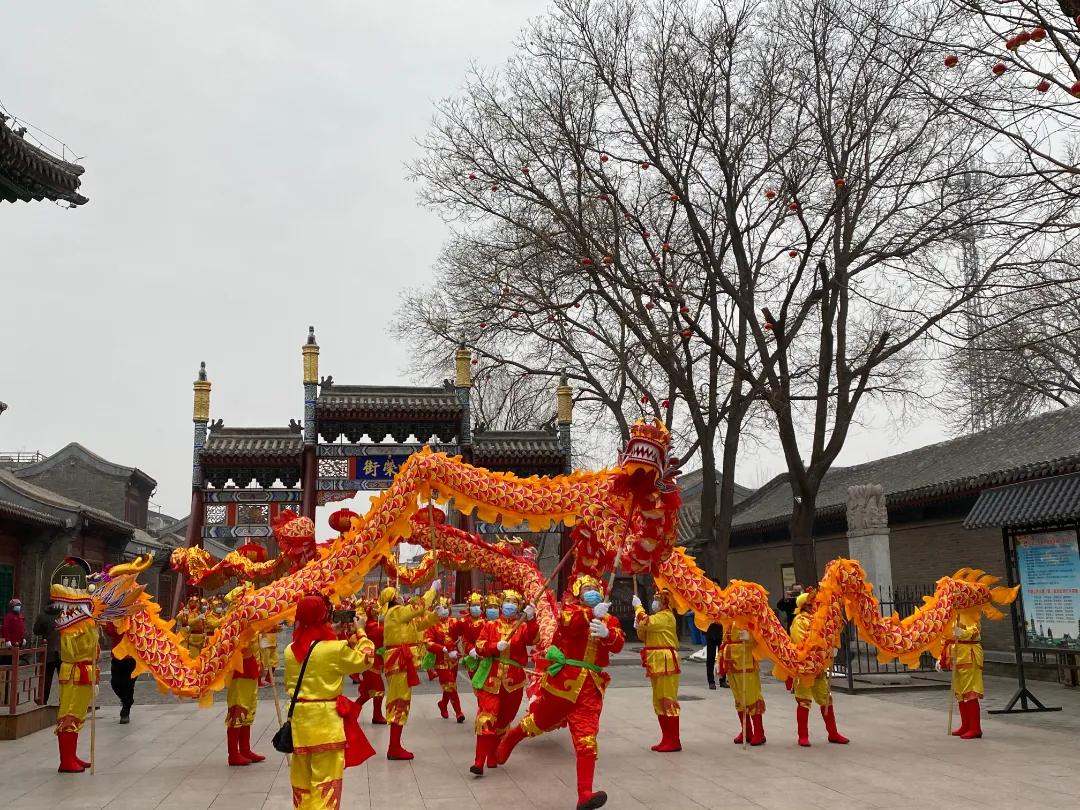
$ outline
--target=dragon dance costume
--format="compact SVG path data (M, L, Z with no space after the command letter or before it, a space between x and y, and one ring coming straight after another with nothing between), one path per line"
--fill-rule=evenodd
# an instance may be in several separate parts
M812 702L816 702L820 708L830 743L846 744L850 741L838 732L835 717L828 672L831 667L831 657L823 671L809 684L801 680L793 683L793 689L797 704L797 720L798 744L803 747L810 747L808 727L809 709ZM797 644L809 635L816 598L816 590L802 593L795 601L799 612L793 621L790 631L790 638Z
M966 740L982 738L980 701L984 694L983 679L984 653L982 644L979 611L961 612L954 630L954 640L947 641L943 648L939 664L940 669L953 670L952 689L959 706L961 725L951 734Z
M387 606L383 622L384 642L384 672L386 680L386 717L391 727L387 758L393 760L410 760L414 755L401 745L402 730L407 722L411 705L411 689L420 683L418 670L424 645L422 634L439 620L431 608L438 594L440 583L436 580L422 598L402 604L396 588L386 587L380 595L380 604Z
M477 695L478 709L475 723L476 745L474 764L469 768L472 773L481 777L485 764L490 768L497 767L496 755L498 744L516 718L522 699L526 682L525 670L529 659L528 647L536 643L539 631L532 606L524 607L524 615L519 619L523 598L517 591L508 590L503 593L500 619L486 623L475 645L479 663L472 680Z
M383 713L383 702L385 691L382 673L384 668L383 646L384 642L384 633L378 603L373 600L367 600L361 604L365 615L364 631L375 647L375 651L372 665L359 676L358 702L361 707L370 699L372 703L372 725L385 725L387 721Z
M736 744L743 744L744 734L749 733L748 744L756 746L766 743L763 725L765 706L761 688L759 661L754 654L756 643L749 631L732 626L726 633L717 665L717 674L727 677L739 720L739 735L732 740Z
M646 612L639 598L635 595L633 599L637 635L644 645L640 652L642 664L651 683L653 705L661 730L662 740L651 748L657 752L677 752L681 750L678 690L681 671L678 656L677 624L675 615L669 606L669 593L665 590L659 590L651 607L653 611L652 615Z
M251 728L257 709L259 680L261 675L259 638L257 634L244 649L240 668L233 671L226 692L227 707L225 722L227 734L228 762L229 766L243 766L264 761L265 757L252 751L250 739ZM252 589L250 585L237 587L227 595L226 602L231 605L244 591Z
M462 712L457 686L457 678L459 666L459 654L455 632L456 619L450 618L450 601L445 597L441 597L436 604L437 623L428 629L425 634L426 660L430 678L439 680L442 691L438 706L442 718L448 719L448 704L454 709L457 722L462 724L466 718Z
M302 810L338 810L341 804L344 769L361 763L375 753L358 725L359 705L341 695L344 677L371 667L374 654L373 643L359 632L349 640L338 640L329 622L329 605L322 596L304 596L297 605L294 639L285 652L285 678L287 691L292 694L300 674L301 665L309 655L292 719L293 754L290 767L293 807Z
M569 727L577 760L577 810L593 810L606 804L607 796L603 791L593 791L593 779L598 752L597 737L604 692L611 677L604 671L610 655L623 649L625 638L618 621L608 613L608 606L603 600L601 583L590 575L581 575L574 580L570 590L577 601L567 601L561 607L554 636L546 657L552 662L541 679L539 695L529 712L518 725L509 731L498 748L497 763L505 763L518 743L526 737L534 737L561 726L565 722Z
M63 773L82 772L91 765L77 756L78 736L83 727L85 717L94 696L99 673L95 662L99 647L99 633L97 625L91 614L92 604L89 593L54 583L50 590L50 600L60 608L56 623L60 641L60 653L59 686L60 700L55 731L58 741L60 761L58 771Z

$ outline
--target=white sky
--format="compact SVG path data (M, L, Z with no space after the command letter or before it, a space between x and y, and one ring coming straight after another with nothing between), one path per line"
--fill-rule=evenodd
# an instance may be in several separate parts
M206 360L213 387L212 416L232 425L283 425L302 416L300 346L313 323L322 347L321 371L340 383L387 384L407 381L405 352L386 330L402 288L424 284L447 230L436 216L419 208L402 164L417 155L415 140L427 131L434 100L457 91L470 61L497 66L511 53L514 36L528 17L544 11L544 0L414 0L403 2L84 2L58 0L5 7L0 65L0 100L9 111L63 140L84 158L86 206L71 212L45 202L0 207L0 398L11 407L0 419L0 450L53 451L74 440L115 462L140 467L160 482L155 501L170 515L186 515L190 496L191 386L200 360ZM840 461L854 464L940 439L943 432L929 421L898 437L879 413L872 430L856 432ZM759 485L783 468L778 454L761 451L742 463L739 483Z

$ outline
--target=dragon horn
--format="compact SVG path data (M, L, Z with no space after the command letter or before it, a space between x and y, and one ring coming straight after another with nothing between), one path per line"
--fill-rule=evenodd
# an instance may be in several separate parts
M141 555L137 556L133 561L112 566L109 570L109 575L115 577L126 574L134 574L136 575L145 571L153 564L154 558L153 552L145 556Z

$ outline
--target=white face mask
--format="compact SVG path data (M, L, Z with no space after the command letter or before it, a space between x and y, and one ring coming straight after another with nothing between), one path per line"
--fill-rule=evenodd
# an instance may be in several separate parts
M436 615L440 618L447 618L449 615L449 609L441 607L436 609Z
M650 606L653 613L659 612L662 606L660 602L656 600L653 600Z

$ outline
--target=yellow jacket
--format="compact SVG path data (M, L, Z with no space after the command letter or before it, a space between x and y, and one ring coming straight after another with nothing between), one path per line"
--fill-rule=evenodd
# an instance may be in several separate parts
M345 743L344 724L337 705L337 698L341 695L344 676L370 669L374 658L374 644L365 637L354 637L353 643L343 640L321 641L316 644L306 667L291 725L295 753L312 753L343 748ZM285 652L285 674L286 694L291 698L301 669L290 644Z
M97 625L94 620L88 618L59 631L61 666L59 672L59 682L63 684L75 684L86 685L91 683L90 671L94 663L94 655L98 647L99 638Z
M733 626L725 635L722 653L726 675L745 674L758 671L760 666L753 654L756 643L752 635L745 640L740 639L743 631Z
M679 674L677 625L674 612L669 609L662 610L650 615L640 606L635 609L635 624L637 635L646 645L641 652L642 663L649 677Z
M803 641L809 633L812 622L812 614L806 613L799 613L794 619L789 632L792 641L797 644ZM825 670L831 668L832 659L828 658Z
M406 604L390 607L386 612L383 623L385 656L384 671L389 675L407 668L403 658L407 651L411 653L414 667L419 665L424 651L423 632L438 623L439 617L430 609L438 593L429 589L419 601L413 600Z

